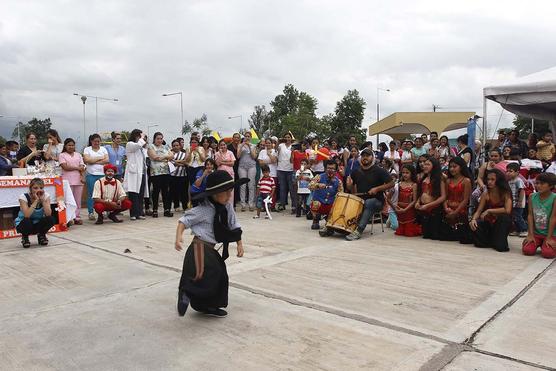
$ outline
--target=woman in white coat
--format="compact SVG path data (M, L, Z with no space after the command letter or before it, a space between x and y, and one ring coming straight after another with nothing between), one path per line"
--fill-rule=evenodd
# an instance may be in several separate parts
M139 129L134 129L130 134L129 140L126 145L126 157L127 159L123 184L124 189L127 191L132 204L130 211L131 220L141 219L145 219L143 208L143 198L149 196L149 190L147 186L147 172L145 154L143 150L147 143L146 135Z

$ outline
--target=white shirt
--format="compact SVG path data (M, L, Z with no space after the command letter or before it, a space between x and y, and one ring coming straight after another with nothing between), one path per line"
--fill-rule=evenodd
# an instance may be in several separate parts
M213 222L216 211L214 205L208 201L204 201L198 206L185 211L182 217L178 221L183 224L189 229L191 230L191 234L206 242L216 244L217 242L214 233ZM232 203L227 203L225 206L227 210L228 218L228 225L230 229L235 229L241 227L237 219Z
M63 149L63 144L61 143L52 146L51 155L57 159L55 160L49 160L46 162L53 165L57 160L58 162L59 155L62 153ZM44 152L47 152L49 146L48 142L47 144L44 144L43 149Z
M91 159L101 159L105 156L109 156L106 148L101 146L98 151L94 151L92 147L90 146L85 148L83 154L86 155ZM104 175L103 164L87 164L86 166L88 174L95 175Z
M291 144L288 148L286 144L287 143L281 143L278 148L278 161L277 170L282 171L293 171L293 165L290 161L291 157Z
M300 194L310 194L310 191L309 186L310 182L313 177L312 171L309 169L305 169L302 171L301 169L296 171L296 177L298 185L297 193Z
M399 183L395 183L390 195L390 200L391 202L394 206L398 204L399 188ZM388 207L388 212L393 212L395 211L389 204Z
M553 161L549 167L547 168L545 172L556 174L556 161Z
M269 166L270 170L270 176L273 177L277 177L277 164L275 163L270 163L270 159L269 157L266 149L260 151L258 158L258 160L261 160ZM270 153L274 156L276 156L276 152L273 148Z
M394 169L395 169L397 174L399 171L399 167L398 163L400 159L399 151L395 150L392 158L392 154L390 150L388 150L388 151L384 153L384 158L388 158L392 160Z

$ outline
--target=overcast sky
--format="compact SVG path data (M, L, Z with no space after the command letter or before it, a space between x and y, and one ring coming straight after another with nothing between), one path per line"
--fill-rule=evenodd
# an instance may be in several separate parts
M183 91L184 118L190 121L205 112L212 127L228 133L239 128L240 119L227 120L228 116L243 115L244 127L254 105L268 104L288 82L318 98L320 116L329 113L348 89L357 89L368 104L365 121L368 125L376 120L376 87L389 88L391 92L380 92L381 118L395 111L430 111L433 103L449 109L482 112L482 87L505 83L517 77L550 67L556 62L556 24L553 18L556 8L554 1L289 1L57 1L2 1L0 8L0 116L18 116L22 120L51 117L62 137L83 137L83 104L73 93L119 98L119 102L98 102L99 131L145 129L148 123L156 123L168 137L176 137L180 122L180 96L162 97L163 93ZM86 103L87 135L95 131L95 109L93 100ZM15 119L0 117L0 135L10 136ZM496 125L500 115L500 107L493 103L489 108L489 124ZM503 125L512 120L512 114L502 115Z

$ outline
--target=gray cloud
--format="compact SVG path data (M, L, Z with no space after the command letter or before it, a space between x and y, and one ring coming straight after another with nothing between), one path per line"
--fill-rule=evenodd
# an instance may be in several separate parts
M162 93L183 91L185 118L189 120L206 112L211 124L230 132L237 129L240 120L228 120L227 116L243 114L245 123L255 104L267 104L289 82L319 99L319 114L329 113L348 89L357 88L368 103L367 124L375 120L376 86L389 87L392 93L381 93L381 118L394 111L430 110L432 104L481 111L483 86L504 82L549 66L555 60L556 28L550 17L555 7L551 1L528 3L507 0L502 7L495 2L392 1L385 3L354 1L342 3L330 1L247 1L173 1L157 3L142 1L82 2L3 1L0 6L0 114L29 118L50 116L63 136L82 136L82 104L73 92L119 98L119 103L99 102L99 129L104 132L117 128L128 130L154 122L169 136L176 136L180 119L179 97L161 97ZM87 132L94 131L94 106L90 99L87 104ZM0 118L0 135L11 135L12 121ZM501 109L492 104L489 119L497 122ZM512 117L505 113L501 122L506 126Z

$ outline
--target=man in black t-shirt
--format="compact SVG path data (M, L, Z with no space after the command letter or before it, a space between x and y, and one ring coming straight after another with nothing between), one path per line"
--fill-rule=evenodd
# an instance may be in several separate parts
M360 161L362 166L352 174L346 181L347 187L352 193L357 195L365 200L364 209L359 221L357 229L346 237L346 240L351 241L360 239L362 233L374 214L382 210L384 203L384 196L383 192L393 187L394 182L388 172L377 165L373 165L374 155L372 149L366 149L362 151Z

